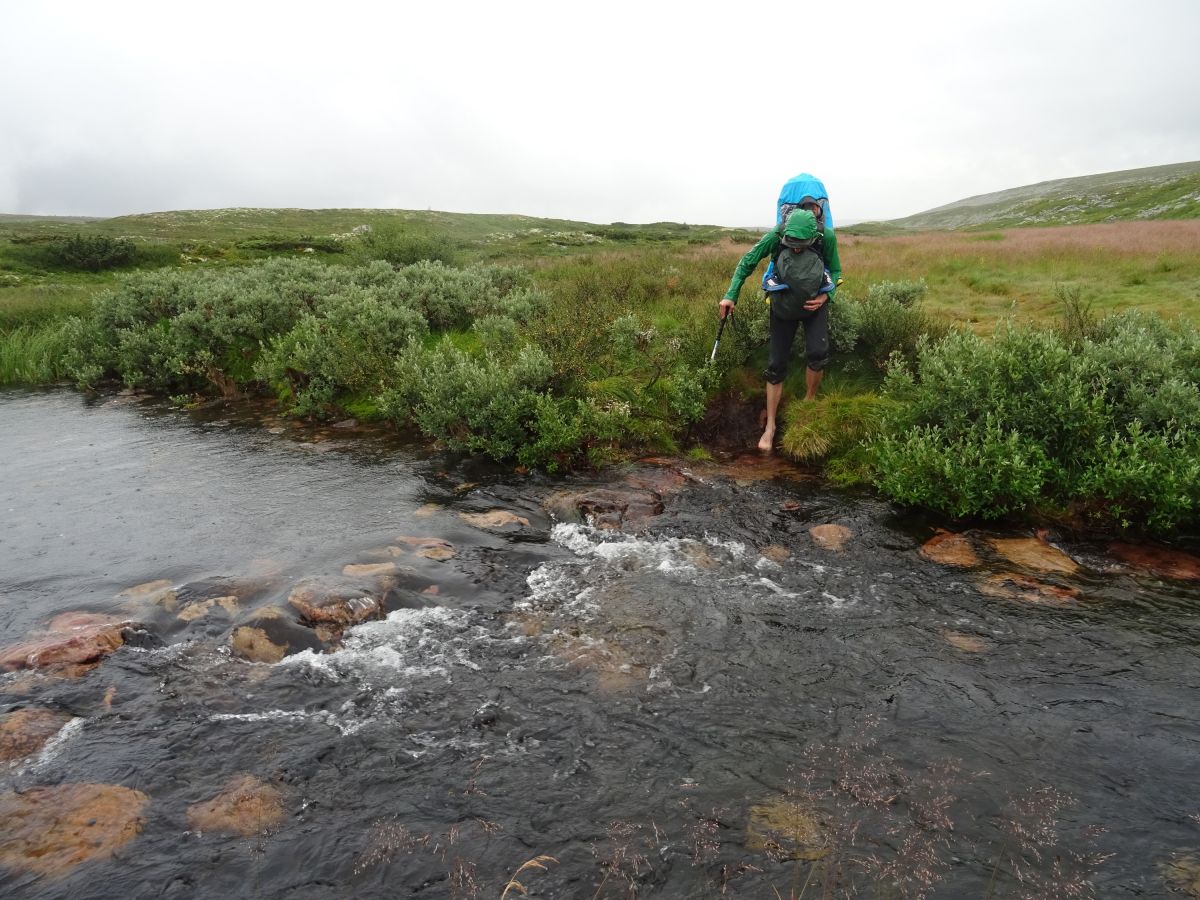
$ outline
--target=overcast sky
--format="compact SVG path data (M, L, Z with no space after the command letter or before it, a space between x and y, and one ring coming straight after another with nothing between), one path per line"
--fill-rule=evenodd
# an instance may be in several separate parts
M661 221L737 225L769 224L780 183L804 170L825 179L837 222L906 215L969 196L1050 179L1200 159L1200 0L1045 0L767 3L637 2L294 2L0 2L0 212L107 216L158 210L228 207L373 207L526 214L607 223Z

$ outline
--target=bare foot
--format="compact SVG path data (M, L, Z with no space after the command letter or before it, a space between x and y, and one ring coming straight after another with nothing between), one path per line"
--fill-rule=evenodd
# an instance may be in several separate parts
M772 452L775 428L772 427L765 430L757 445L758 449L764 452Z

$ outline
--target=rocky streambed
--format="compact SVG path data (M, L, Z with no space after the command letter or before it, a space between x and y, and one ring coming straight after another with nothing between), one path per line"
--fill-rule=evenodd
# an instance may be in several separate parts
M788 465L753 454L705 464L655 458L592 478L548 479L414 450L358 428L310 429L222 408L187 415L130 395L93 402L53 390L0 396L0 504L7 516L0 557L0 886L10 897L130 897L529 896L884 896L1200 896L1200 810L1193 785L1200 738L1200 559L1181 548L952 527L860 497L830 492Z

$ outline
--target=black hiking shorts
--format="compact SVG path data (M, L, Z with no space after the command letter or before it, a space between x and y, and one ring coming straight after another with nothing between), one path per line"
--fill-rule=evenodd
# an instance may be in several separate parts
M770 319L769 362L763 376L769 384L780 384L785 380L792 346L798 326L803 322L804 330L805 352L807 367L815 371L823 371L829 360L828 313L830 304L828 299L820 308L796 320L780 319L772 313Z

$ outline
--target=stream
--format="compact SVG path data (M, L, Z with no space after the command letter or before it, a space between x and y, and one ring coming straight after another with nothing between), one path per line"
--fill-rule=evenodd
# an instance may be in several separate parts
M588 475L552 477L444 454L348 422L322 428L275 418L266 408L182 410L130 393L94 398L59 389L0 393L0 649L36 647L59 627L115 637L97 658L44 666L51 650L15 650L0 677L0 716L47 710L46 739L0 764L0 894L6 898L359 897L618 897L1200 897L1200 582L1124 559L1102 540L963 526L896 508L869 494L833 490L800 470L752 456L716 460L652 459ZM951 561L930 548L952 546L968 557Z

